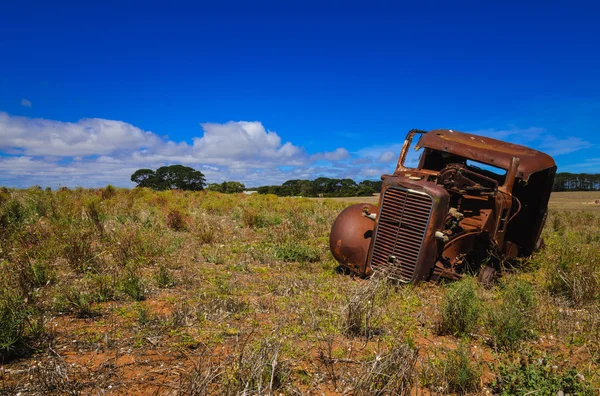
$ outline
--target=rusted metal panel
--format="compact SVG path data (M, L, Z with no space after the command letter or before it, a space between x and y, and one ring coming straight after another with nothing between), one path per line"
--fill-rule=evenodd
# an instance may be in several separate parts
M374 222L365 215L365 210L370 213L377 213L378 209L374 205L366 204L357 204L348 207L342 211L333 224L330 236L330 249L335 259L347 268L358 274L365 275L370 273L367 266L367 257L373 231Z
M432 198L424 193L400 187L391 186L385 190L375 232L370 264L371 268L375 271L380 270L386 272L388 276L399 281L408 282L413 280L421 253L423 243L428 226L432 208Z
M422 136L416 148L426 147L435 150L456 154L469 159L503 169L509 169L513 158L519 158L518 172L516 176L527 181L531 174L554 167L555 163L552 157L539 151L523 146L486 137L450 130L439 129L430 131Z

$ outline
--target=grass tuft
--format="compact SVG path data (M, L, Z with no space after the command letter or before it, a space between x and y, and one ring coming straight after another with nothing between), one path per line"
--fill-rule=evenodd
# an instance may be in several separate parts
M354 382L352 388L353 394L360 395L410 395L412 390L413 382L417 374L416 365L419 351L408 345L401 344L393 346L387 351L376 355L373 359L366 362L361 365L358 375L354 376Z
M477 326L481 311L481 302L477 294L478 290L478 285L475 279L471 277L466 278L450 285L447 292L443 297L440 308L441 312L440 332L461 336L469 335Z
M487 327L490 332L494 346L503 349L514 349L519 345L521 341L533 335L531 330L533 326L533 310L535 306L534 291L530 284L521 280L517 280L506 284L501 294L501 301L492 306L488 312L487 323Z
M443 350L443 357L430 359L426 367L423 371L421 380L425 386L436 392L465 394L477 391L480 387L480 377L482 372L480 368L471 356L467 342L460 342L456 349Z

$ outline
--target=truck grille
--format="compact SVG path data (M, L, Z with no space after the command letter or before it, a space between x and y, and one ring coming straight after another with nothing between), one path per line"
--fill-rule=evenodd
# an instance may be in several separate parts
M376 228L371 259L371 268L375 271L385 271L390 278L400 281L410 282L414 275L425 233L428 226L432 207L432 198L426 194L399 187L390 187L385 190Z

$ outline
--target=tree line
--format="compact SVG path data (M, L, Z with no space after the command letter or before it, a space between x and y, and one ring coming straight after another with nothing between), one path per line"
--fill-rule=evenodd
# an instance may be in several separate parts
M255 189L259 194L274 194L280 196L326 197L342 197L365 196L370 196L380 191L382 182L366 180L358 183L351 179L338 179L322 177L312 180L289 180L280 185L262 186Z
M148 169L139 169L132 174L131 181L137 184L137 187L144 187L156 190L165 190L176 189L198 191L205 189L223 193L240 193L246 190L244 183L233 181L225 181L221 183L213 183L207 184L203 173L190 167L180 165L162 166L156 170ZM351 179L336 179L321 177L314 180L289 180L280 185L263 186L251 189L261 194L274 194L279 196L334 197L369 196L381 190L381 181L371 181L367 180L357 183Z
M553 191L600 191L600 174L574 173L558 173L555 178L553 187Z
M163 190L176 189L198 191L205 189L225 193L239 193L246 190L244 183L233 181L225 181L221 183L212 183L207 186L204 174L197 170L181 165L162 166L155 171L150 169L139 169L131 177L131 181L135 182L138 187L147 187L156 190ZM340 197L369 196L380 191L382 182L366 180L358 183L348 178L341 179L322 177L312 180L305 180L299 179L289 180L280 185L269 185L250 189L262 194L274 194L280 196L328 197ZM553 191L600 191L600 174L574 173L558 173L555 178Z

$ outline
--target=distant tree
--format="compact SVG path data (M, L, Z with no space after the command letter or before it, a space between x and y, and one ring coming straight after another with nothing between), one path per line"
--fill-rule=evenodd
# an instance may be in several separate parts
M245 190L245 186L243 183L235 181L224 181L221 185L222 189L224 193L240 193L244 191Z
M259 195L260 194L270 194L270 187L272 186L261 186L256 189Z
M155 172L150 169L139 169L135 171L131 177L131 181L137 184L138 187L144 187L153 188L153 184L155 180L156 176Z
M312 182L308 180L299 180L289 180L284 182L282 186L289 189L290 195L295 196L303 196L308 197L314 195Z
M221 183L211 183L207 186L207 190L230 194L235 193L240 193L245 190L245 186L243 183L235 181L225 181Z
M131 177L131 181L136 183L138 187L147 187L156 190L165 190L176 189L196 191L202 190L206 184L204 175L199 171L192 168L181 165L162 166L155 171L148 169L138 169Z
M211 191L218 192L222 192L221 184L217 183L209 183L206 188L206 190Z
M579 174L567 173L558 173L555 178L553 187L553 191L600 191L600 174L587 174L583 173Z
M301 180L295 179L284 182L281 186L261 186L256 189L259 194L274 194L280 196L327 197L341 197L364 196L370 196L380 191L382 185L382 181L371 181L367 180L363 181L358 184L353 180L348 178L344 179L336 179L321 177L314 180Z

